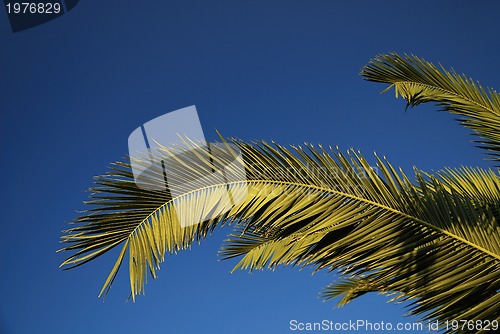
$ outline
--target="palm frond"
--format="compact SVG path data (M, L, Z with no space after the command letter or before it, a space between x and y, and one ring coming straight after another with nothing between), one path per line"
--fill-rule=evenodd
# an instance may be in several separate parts
M460 116L460 123L473 130L481 139L476 141L481 148L485 149L495 162L500 160L500 109L500 96L494 89L485 89L479 84L468 78L453 71L449 72L443 68L439 69L431 63L412 55L401 56L393 53L378 56L362 69L361 74L366 80L391 84L384 92L394 87L397 98L399 94L407 101L407 105L412 107L422 103L431 102L437 102L443 110Z
M500 221L500 180L498 176L494 171L467 167L461 167L463 168L456 169L448 168L435 174L440 179L449 192L454 192L468 198L474 198L477 203L482 207L489 207L495 215L497 222Z
M315 207L326 215L303 221L293 215L282 218L283 223L268 222L271 237L265 234L234 234L222 252L223 256L230 257L244 255L237 267L250 270L289 264L313 265L320 269L341 270L348 279L349 287L343 283L324 296L338 296L343 290L346 294L340 303L345 303L369 290L366 282L386 294L399 293L399 300L418 299L413 305L414 314L427 314L428 318L455 319L465 315L477 319L487 315L492 319L499 317L498 290L500 286L499 277L500 231L497 220L488 206L483 205L485 198L494 203L490 195L496 190L480 186L496 181L497 176L489 172L480 170L451 174L446 178L447 183L434 176L416 171L418 185L412 185L404 174L398 178L390 164L379 161L378 165L384 177L373 174L366 180L358 180L368 192L359 198L348 197L349 193L336 196L332 194L329 208L322 208L321 199L312 200L308 211ZM465 197L466 191L456 192L450 185L458 189L468 189L478 195L477 199ZM471 188L471 181L488 174L491 178ZM356 155L352 164L365 165L364 159ZM385 201L376 200L381 194L389 195ZM488 310L471 307L482 303ZM356 276L364 276L361 281L350 278ZM399 189L397 196L393 196L395 189ZM352 184L344 188L352 188Z
M156 270L166 254L176 252L207 236L217 226L232 224L236 229L221 252L224 258L241 257L237 267L251 270L282 265L313 265L316 269L339 270L346 277L362 277L374 287L384 287L383 293L399 292L403 299L415 299L412 309L418 314L425 313L429 318L450 319L497 319L500 315L500 228L490 207L468 195L472 193L485 193L483 197L492 203L498 203L488 193L490 186L471 188L470 184L474 178L495 174L479 170L456 174L450 172L437 177L415 170L417 183L413 184L406 175L392 167L387 161L377 158L377 165L372 167L359 152L349 151L346 155L333 148L294 147L291 151L279 145L260 142L249 144L234 139L233 143L244 153L246 179L235 182L215 184L172 198L167 191L144 191L136 186L128 163L116 163L106 175L97 178L89 204L92 208L76 221L77 226L67 231L62 241L69 244L64 251L77 251L62 264L76 266L91 260L122 243L122 250L103 287L101 294L108 292L127 251L129 256L129 272L132 298L144 291L148 271L156 278ZM228 211L220 210L221 200L227 190L235 194L245 190L246 196ZM206 159L205 164L223 165L214 154ZM349 300L365 291L360 287L351 289ZM193 225L182 227L179 217L193 221ZM221 213L209 219L204 219L206 211Z
M384 286L376 286L371 282L365 278L361 277L348 277L350 278L345 278L341 281L334 284L329 285L321 292L321 296L326 300L341 297L337 304L338 308L344 306L353 300L369 292L379 292L384 291Z

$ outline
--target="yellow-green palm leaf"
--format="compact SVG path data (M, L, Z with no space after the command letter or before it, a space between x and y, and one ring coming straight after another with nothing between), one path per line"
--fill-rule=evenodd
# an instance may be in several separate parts
M361 74L366 80L391 84L385 91L395 87L396 98L400 95L407 100L407 105L412 107L422 103L431 102L436 102L446 111L460 116L460 123L473 130L481 139L477 141L480 147L487 150L488 154L496 161L500 161L500 95L493 89L485 89L480 85L464 75L460 75L454 71L449 72L443 68L439 69L431 63L412 55L400 56L394 53L381 55L372 60L362 69Z
M453 319L460 317L490 319L499 317L500 303L497 292L500 288L500 230L493 210L482 201L466 196L466 191L458 192L452 187L465 189L488 198L489 187L471 188L471 179L486 175L493 179L496 175L490 171L474 170L441 175L441 179L416 171L417 184L412 184L406 175L396 172L390 164L377 158L377 169L373 168L360 154L352 151L345 155L336 150L308 147L290 150L278 145L234 141L245 155L247 180L203 188L173 199L166 192L142 190L136 187L127 164L117 163L108 174L97 179L90 204L97 206L78 220L80 224L67 232L64 241L71 244L64 250L79 250L65 261L65 265L78 265L94 258L123 242L122 251L101 292L109 288L127 251L129 256L129 271L132 297L143 292L148 270L152 277L156 277L155 271L165 254L187 248L194 241L204 237L217 225L231 223L236 227L221 255L225 257L242 257L236 268L255 269L290 264L311 265L319 269L340 270L346 278L361 277L382 292L398 292L404 299L415 298L414 312L429 312L430 318ZM232 192L244 187L248 192L246 198L227 213L193 226L181 227L177 215L182 212L196 220L201 217L192 213L195 207L216 208L222 190L229 188ZM217 156L211 156L212 163L216 164Z
M107 294L124 260L128 264L131 298L143 293L148 277L156 278L156 272L166 255L188 248L220 226L231 225L233 230L220 252L223 258L238 258L235 268L250 270L277 267L281 265L313 266L317 270L331 270L341 278L322 292L326 299L341 296L340 306L368 292L376 291L393 296L393 300L411 300L410 310L429 319L450 320L500 320L500 179L495 171L476 168L449 169L433 174L415 170L411 178L376 155L374 167L358 152L351 150L344 154L337 149L311 146L285 148L277 144L261 142L247 143L232 138L231 143L242 151L245 168L245 178L206 184L191 182L187 192L173 198L169 191L140 189L136 184L128 161L114 163L109 172L96 178L86 210L63 235L64 251L72 252L61 266L72 268L93 260L116 247L122 247L99 295ZM494 90L487 91L455 73L441 72L431 64L414 57L401 57L393 54L381 56L370 63L361 73L369 80L392 83L411 105L435 100L446 110L464 117L462 121L484 139L481 143L498 160L500 99ZM232 159L226 155L211 154L197 157L195 163L182 163L174 175L178 184L195 180L207 170L216 170ZM151 169L149 177L163 179L162 170ZM233 199L238 198L230 208L223 199L228 194ZM172 153L166 148L157 154L165 154L165 158L172 158Z

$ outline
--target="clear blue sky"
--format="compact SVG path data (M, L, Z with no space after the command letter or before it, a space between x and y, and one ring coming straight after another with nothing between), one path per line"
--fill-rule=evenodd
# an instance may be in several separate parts
M12 34L5 11L0 9L0 173L2 177L0 251L0 333L266 333L291 333L288 321L343 321L364 319L375 322L411 321L402 305L386 304L387 298L375 294L363 297L342 309L334 309L335 302L323 303L317 293L335 279L330 273L286 268L271 272L229 272L236 261L218 262L217 251L228 230L224 228L192 250L167 258L156 280L146 285L146 296L140 296L135 304L128 301L127 265L122 268L105 303L96 297L116 257L115 252L74 270L63 272L58 267L67 254L58 253L60 232L78 213L94 175L105 172L108 164L127 154L127 137L137 126L167 112L195 104L208 141L217 137L214 130L246 140L271 138L282 144L321 143L346 149L353 146L372 159L373 150L410 173L413 165L430 172L448 166L492 166L472 143L470 133L455 123L452 116L434 112L430 105L404 112L404 101L394 99L393 94L379 95L384 86L363 81L358 74L361 67L378 53L393 51L414 54L471 76L486 86L500 88L500 26L498 1L284 1L81 1L71 12L42 26Z

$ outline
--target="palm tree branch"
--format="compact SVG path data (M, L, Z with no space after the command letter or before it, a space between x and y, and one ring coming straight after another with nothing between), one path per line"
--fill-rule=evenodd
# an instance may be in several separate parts
M415 106L419 104L433 101L438 103L445 111L462 116L460 123L474 131L477 135L485 140L476 140L480 145L478 147L488 150L488 154L496 161L500 161L500 136L497 130L500 126L500 95L493 89L486 90L479 84L475 84L473 80L458 74L454 71L450 72L443 68L439 69L429 62L412 55L401 56L393 53L381 55L372 60L362 69L361 74L366 80L391 84L384 92L394 87L397 98L400 93L407 101L407 108Z
M327 188L292 182L280 181L275 181L265 180L271 184L282 185L289 185L301 188L308 189L317 190L323 193L328 193L339 196L343 198L349 199L378 208L384 211L391 212L397 215L408 219L437 232L447 236L476 249L483 253L496 259L496 260L500 260L500 254L494 252L471 242L464 238L445 229L406 213L385 205L360 197L351 194L330 189ZM257 183L263 181L246 181L246 184ZM227 184L221 184L217 186L223 186ZM146 221L145 219L142 223Z
M352 151L345 155L335 150L296 147L292 153L282 146L263 143L248 144L234 141L244 154L247 180L214 184L202 187L173 198L161 191L148 193L149 200L133 202L143 191L132 184L133 177L127 164L119 164L118 170L98 179L89 204L93 207L77 220L79 225L67 231L63 241L70 245L62 250L78 251L68 258L63 265L74 264L99 256L125 235L125 243L100 293L104 295L108 292L128 249L131 297L144 292L148 270L154 279L155 271L166 254L190 247L192 243L205 237L217 226L235 224L241 233L232 236L236 242L229 241L234 248L225 248L222 255L243 256L240 267L257 268L266 265L291 264L312 265L318 268L341 269L343 275L375 275L368 278L378 284L384 275L393 279L383 281L387 291L397 291L409 297L421 298L425 305L416 310L430 311L428 305L435 305L435 295L426 295L425 285L414 285L424 277L431 277L440 284L446 283L428 270L458 254L473 256L467 262L452 269L449 279L472 284L478 281L478 274L488 265L492 275L500 280L498 226L490 211L457 191L437 178L416 171L417 183L413 184L403 172L398 173L388 162L377 159L378 174L360 154ZM236 194L244 188L247 192L245 198L224 213L218 209L224 192ZM181 227L178 213L198 223L191 226ZM436 293L462 299L459 291L447 292L437 286ZM451 317L444 308L449 304L438 304L439 313ZM222 212L207 219L203 212ZM457 179L457 184L469 189L466 181ZM490 290L484 290L484 298L490 298ZM485 192L486 187L478 187L474 192ZM459 312L469 312L469 306L464 306ZM457 228L457 222L466 227Z

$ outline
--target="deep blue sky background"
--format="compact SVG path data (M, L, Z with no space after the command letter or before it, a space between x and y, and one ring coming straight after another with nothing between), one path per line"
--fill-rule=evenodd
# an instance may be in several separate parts
M500 26L498 1L344 1L116 1L81 1L71 12L44 25L15 34L11 33L5 10L0 10L0 173L2 177L0 251L0 333L289 333L289 320L312 321L330 320L411 321L402 305L387 304L386 296L368 295L341 309L334 309L335 302L322 303L317 293L335 278L324 271L311 276L311 271L288 268L273 271L228 273L236 261L218 262L217 251L228 230L224 229L191 250L169 258L159 271L160 278L146 285L146 296L140 296L136 303L125 302L128 295L128 267L124 266L104 304L96 297L118 253L114 252L75 270L62 272L58 267L67 254L57 253L61 232L81 209L93 176L105 172L107 164L127 154L127 136L139 125L165 113L195 103L208 141L217 137L214 129L245 140L264 139L286 144L316 143L360 150L373 161L372 151L387 156L392 163L410 173L413 165L428 171L463 165L490 167L480 151L473 146L469 132L455 123L451 115L436 113L431 105L404 112L404 101L394 99L393 94L379 95L384 86L362 81L358 70L378 53L392 51L415 54L478 79L486 86L500 88Z

